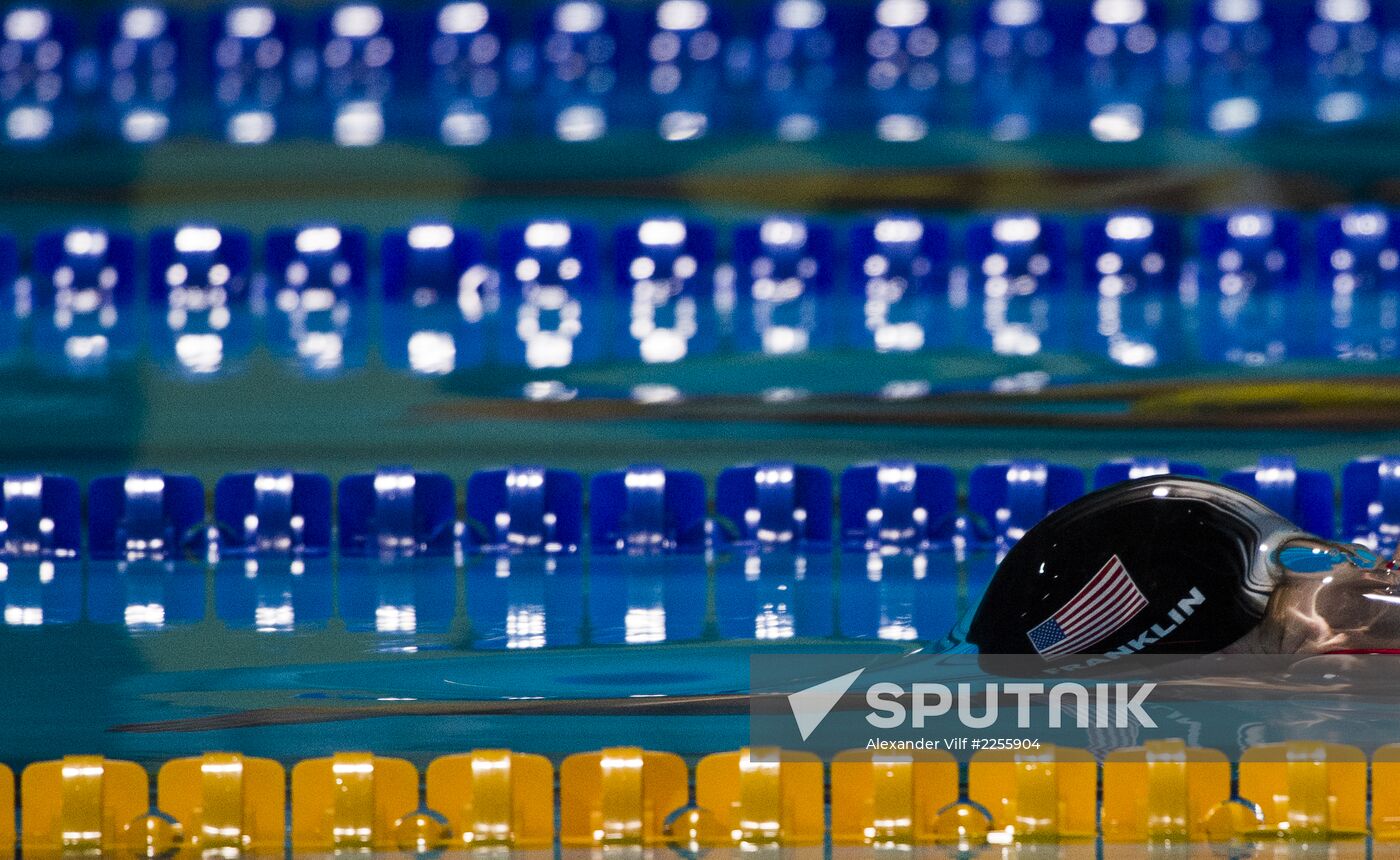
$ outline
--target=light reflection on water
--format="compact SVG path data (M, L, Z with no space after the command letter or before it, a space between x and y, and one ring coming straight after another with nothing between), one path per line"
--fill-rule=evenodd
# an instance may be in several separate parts
M865 554L772 552L648 556L508 555L387 561L347 558L216 562L8 561L0 586L0 651L17 656L0 667L0 680L25 703L15 712L29 721L0 729L0 757L13 762L76 749L169 748L186 744L305 743L306 732L294 726L213 741L209 735L109 735L107 727L260 707L332 707L364 701L543 695L629 695L640 692L711 692L735 685L748 648L838 642L895 650L946 636L972 598L967 583L979 581L980 555L959 563L949 552L882 555L878 573ZM315 743L349 743L348 727L331 723ZM518 651L558 655L543 662L520 663ZM75 698L100 702L100 707L74 708Z
M294 570L291 564L97 563L65 562L39 583L38 565L8 564L0 595L6 607L60 609L66 600L57 591L87 581L78 598L104 617L27 627L0 626L0 681L11 694L8 719L0 727L0 758L16 764L82 751L154 763L216 747L291 760L359 747L408 756L421 767L437 755L490 745L559 755L628 742L693 755L746 745L750 718L742 709L705 716L497 716L469 712L474 703L516 700L722 694L748 689L751 654L812 650L894 657L922 644L936 652L979 593L995 562L995 552L762 553L744 550L719 555L574 557L555 565L538 556L484 556L465 561L424 558L385 562L339 559ZM216 720L201 731L112 732L112 727L206 717ZM346 708L370 719L336 719ZM243 726L219 726L225 716Z
M121 628L136 639L186 626L201 627L201 635L231 631L304 634L330 628L369 634L395 634L384 641L443 638L434 647L491 649L724 639L832 638L936 641L945 636L978 589L967 590L982 564L981 554L950 550L850 552L739 549L712 554L610 556L493 554L467 558L462 565L450 557L301 559L228 559L223 561L12 559L0 566L0 590L7 626L96 624ZM466 641L456 635L469 628Z

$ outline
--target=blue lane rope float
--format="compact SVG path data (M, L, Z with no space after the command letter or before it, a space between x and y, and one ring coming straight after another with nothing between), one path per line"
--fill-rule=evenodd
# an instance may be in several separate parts
M845 222L777 214L721 231L701 220L655 216L604 231L582 220L537 219L503 228L491 240L469 226L429 221L386 232L376 243L361 229L326 222L274 229L258 240L238 228L191 223L137 237L119 230L84 225L41 233L27 249L0 235L0 351L64 373L96 372L144 354L191 377L234 370L260 345L313 377L363 365L373 343L386 365L429 377L487 364L544 372L611 361L661 365L717 354L780 357L850 348L879 355L962 349L1015 359L1047 352L1091 354L1128 369L1199 363L1272 364L1291 357L1376 361L1400 355L1394 304L1400 291L1400 220L1383 207L1358 205L1308 217L1256 207L1203 215L1187 222L1138 210L1079 218L1030 213L975 216L960 224L922 215L890 214Z
M325 476L286 470L227 474L215 486L211 520L206 510L204 485L193 476L144 471L97 478L88 485L84 518L80 484L62 475L35 473L5 475L0 503L4 555L11 558L74 558L86 552L95 559L138 557L321 557L331 550L334 511L339 554L346 557L391 555L518 554L569 555L585 548L601 554L689 554L710 547L835 547L857 552L887 546L914 549L1008 545L1051 512L1085 494L1087 476L1075 467L1025 459L988 462L972 470L962 504L954 475L946 467L902 461L852 465L840 475L840 518L835 518L832 475L822 467L780 462L736 466L720 472L710 499L704 479L696 473L644 464L593 476L589 485L589 514L584 515L584 480L573 471L526 465L478 471L466 480L465 519L458 519L458 488L450 475L398 467L340 478L333 507L330 481ZM1393 552L1400 526L1400 470L1395 457L1367 457L1351 462L1342 470L1340 519L1332 473L1299 467L1291 458L1265 456L1257 464L1225 473L1222 481L1257 497L1311 533L1353 541L1382 553ZM1198 464L1144 457L1108 462L1094 470L1094 489L1129 478L1159 474L1206 475Z
M18 147L103 138L141 146L193 135L247 146L311 136L349 147L416 139L460 148L523 135L580 143L625 131L677 142L724 135L805 141L827 132L857 130L890 142L918 141L937 128L969 127L994 140L1009 141L1071 131L1105 143L1131 142L1166 129L1191 129L1210 137L1231 138L1265 129L1382 127L1395 111L1397 22L1387 5L1354 0L1320 3L1220 3L1134 0L1081 4L1002 0L953 5L925 0L773 0L759 4L682 0L637 4L576 0L526 5L459 0L408 10L359 0L309 9L245 1L208 13L140 1L81 15L48 3L11 4L0 18L0 138Z

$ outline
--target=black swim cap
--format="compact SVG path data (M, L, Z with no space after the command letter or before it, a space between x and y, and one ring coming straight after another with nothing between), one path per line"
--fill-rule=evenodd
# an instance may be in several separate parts
M1056 511L1027 532L1001 562L970 625L968 639L984 654L1038 654L1054 662L1076 654L1184 654L1216 652L1239 639L1259 622L1275 583L1267 557L1280 541L1303 534L1297 527L1252 497L1224 485L1191 478L1157 476L1119 483L1084 497Z

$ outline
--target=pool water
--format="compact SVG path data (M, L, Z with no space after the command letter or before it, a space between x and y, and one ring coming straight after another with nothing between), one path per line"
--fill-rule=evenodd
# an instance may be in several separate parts
M309 560L294 572L289 562L58 562L42 573L37 563L11 562L3 586L9 623L0 628L4 686L13 694L0 741L0 758L15 764L63 756L77 749L151 763L215 748L286 759L357 747L408 757L423 765L435 755L487 745L560 756L626 740L691 756L746 744L748 706L730 706L729 716L589 716L588 700L743 693L748 688L749 656L757 651L826 649L895 654L948 636L991 568L987 553L957 561L951 551L880 559L884 576L872 579L865 554L732 554L644 558L594 555L548 561L530 557L413 559L396 562L349 558ZM534 700L582 701L584 706L536 716L507 713Z
M650 558L606 556L419 558L388 563L363 559L175 561L12 560L2 584L8 623L0 628L0 676L20 717L0 725L0 759L16 764L82 750L147 761L219 747L287 758L354 746L426 761L436 753L488 745L561 755L626 739L691 755L743 745L747 716L568 717L497 715L473 712L469 703L522 697L577 698L725 693L745 690L748 654L762 649L827 646L889 650L939 646L978 599L996 553L939 551L889 556L875 578L865 554L724 553ZM648 460L713 476L735 463L781 460L841 469L853 463L886 460L944 463L963 477L976 464L1015 455L1087 468L1120 456L1156 456L1201 463L1214 474L1281 452L1306 467L1334 470L1359 455L1400 450L1388 391L1392 361L1342 362L1317 354L1250 368L1193 357L1137 369L1068 343L1027 356L1000 356L958 346L898 356L833 346L786 358L727 352L666 366L604 361L544 373L494 366L437 377L412 376L370 354L363 366L316 378L257 347L238 369L196 381L154 358L136 356L96 376L40 370L22 358L0 374L5 470L68 473L82 480L141 467L195 475L211 487L219 475L251 468L290 467L341 476L403 462L461 479L484 466L536 462L589 474ZM524 396L543 380L575 393L565 400ZM678 392L660 403L635 396L640 382ZM912 396L888 396L903 379L922 383ZM1184 328L1157 333L1182 344Z

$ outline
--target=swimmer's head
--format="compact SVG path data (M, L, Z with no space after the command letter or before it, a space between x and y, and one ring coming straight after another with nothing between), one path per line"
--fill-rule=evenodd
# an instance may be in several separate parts
M1263 653L1313 653L1400 646L1400 594L1390 599L1390 566L1365 548L1326 541L1307 534L1257 500L1232 488L1199 479L1158 476L1118 484L1087 496L1051 514L1033 528L1009 551L993 578L969 628L968 640L984 654L1038 654L1053 662L1075 654L1196 654L1230 650Z

